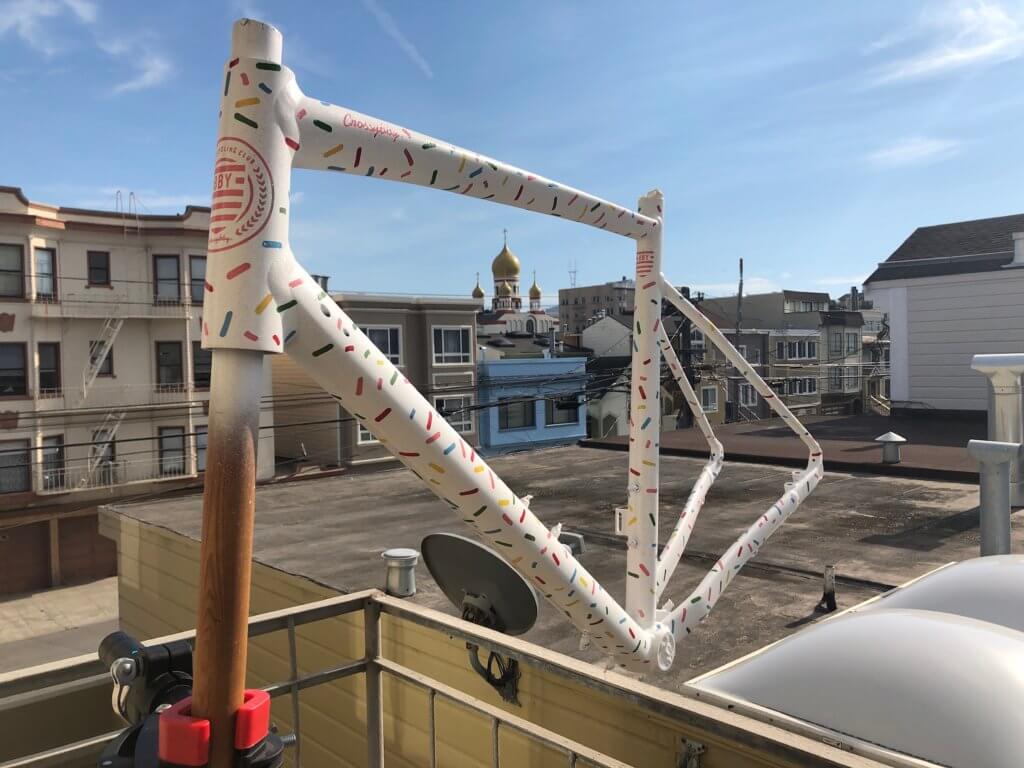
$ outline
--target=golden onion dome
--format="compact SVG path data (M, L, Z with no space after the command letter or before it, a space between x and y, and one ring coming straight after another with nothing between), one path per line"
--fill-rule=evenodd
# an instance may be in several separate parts
M472 297L475 299L483 299L485 296L485 294L479 283L479 273L477 273L477 279L476 284L472 292Z
M536 278L536 274L534 271L533 276L533 283L529 290L529 295L530 299L537 300L541 299L542 293L540 288L537 283Z
M507 297L512 295L512 289L508 282L502 282L498 285L498 295L503 297Z
M518 278L521 270L521 265L519 259L508 247L506 243L500 252L495 258L492 263L492 274L495 279L512 278Z

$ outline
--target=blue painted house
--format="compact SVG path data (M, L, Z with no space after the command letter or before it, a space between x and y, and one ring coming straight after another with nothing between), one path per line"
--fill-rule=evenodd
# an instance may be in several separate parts
M480 362L478 366L478 381L479 403L490 405L480 409L478 431L480 452L485 455L570 443L586 437L586 418L584 394L587 377L587 357L548 357L536 358L506 359Z

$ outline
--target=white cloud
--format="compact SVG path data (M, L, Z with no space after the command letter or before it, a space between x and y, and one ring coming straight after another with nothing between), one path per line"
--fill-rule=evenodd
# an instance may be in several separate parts
M893 142L866 155L867 162L876 168L885 169L933 163L948 159L959 152L961 144L957 141L925 137L913 137Z
M734 282L700 283L690 285L691 291L704 293L708 297L716 297L733 296L737 294L738 280ZM780 291L781 287L772 279L759 277L744 277L744 294L756 294Z
M412 42L404 35L391 15L378 4L376 0L362 0L364 7L374 18L382 30L424 74L427 78L432 79L434 75L430 66Z
M302 191L290 191L289 196L289 204L293 207L302 203L305 197L305 193Z
M165 81L173 71L170 61L160 54L150 53L140 60L140 71L133 77L114 86L112 92L116 94L144 90L155 86Z
M909 38L924 41L916 53L888 62L877 69L869 81L870 86L887 85L937 76L974 66L1013 60L1024 55L1024 19L1020 5L1009 6L995 0L953 0L937 11L931 10L920 17L913 34L906 33L887 36L869 47L869 53L894 47L893 40L899 41L902 49Z
M134 194L135 209L139 214L158 213L177 213L183 211L187 205L209 206L210 193L178 194L163 192L153 189L133 189L130 185L94 187L70 184L59 184L41 188L45 195L59 204L67 206L103 210L115 210L117 203L117 193L121 193L121 209L129 209L129 197Z
M11 0L0 4L0 38L12 32L29 46L48 56L58 53L61 49L44 22L62 17L69 12L78 22L90 24L95 22L97 13L96 6L88 0Z

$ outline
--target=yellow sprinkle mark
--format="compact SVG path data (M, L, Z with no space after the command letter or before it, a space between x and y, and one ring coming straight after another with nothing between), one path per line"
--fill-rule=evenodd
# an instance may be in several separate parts
M502 499L498 501L499 505L503 507L508 506L511 502L508 500Z
M515 565L522 561L524 557L520 556L510 560L511 564Z
M638 410L641 411L643 411L647 409L647 406L644 404L639 404L638 406Z
M260 99L257 97L252 97L250 98L242 99L235 101L235 107L238 108L249 106L252 106L260 104Z
M431 469L440 474L444 474L445 470L440 466L434 463L430 463L429 465Z
M338 144L323 153L323 157L326 158L338 153L343 150L344 146L343 144Z
M265 296L256 307L255 312L257 315L262 314L264 310L268 307L272 300L272 294L268 293Z
M582 576L579 576L578 579L582 587L588 587L586 579Z
M655 466L655 462L654 462L647 460L642 460L642 463L647 466L651 466L651 467Z
M440 481L437 480L433 478L429 478L430 482L436 485L440 485L441 484Z
M382 359L378 359L375 363L379 366L383 366L385 363L386 362Z
M474 472L477 473L481 473L485 471L485 467L483 465L479 465L479 466L474 467Z
M464 169L467 160L467 156L463 155L460 162L458 169L458 172L461 173Z
M630 518L628 522L627 523L628 526L634 525L637 521L637 517L633 516L635 517Z

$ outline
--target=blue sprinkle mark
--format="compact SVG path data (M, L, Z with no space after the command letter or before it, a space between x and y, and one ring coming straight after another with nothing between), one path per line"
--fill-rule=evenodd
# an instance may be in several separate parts
M620 625L625 623L626 621L626 617L624 617L620 619L618 623L620 624Z
M263 82L259 83L259 88L264 92L268 94L272 93L272 90L266 83Z
M445 191L451 191L455 190L459 188L458 184L455 185L450 187L444 188Z
M374 172L374 166L370 165L365 175L366 176L372 176Z
M435 183L437 178L438 172L439 171L435 169L432 173L430 183L431 187Z
M414 407L410 412L409 416L410 420L415 418L416 410Z
M649 424L651 421L651 417L647 417L644 421L641 426L641 429L646 429L646 428Z
M265 248L274 249L278 249L282 248L282 244L280 241L264 240L261 245Z
M291 339L295 336L297 332L296 330L291 330L286 336L284 340L284 344L288 344Z
M674 618L671 623L671 631L673 635L675 634L676 630L676 622Z
M229 310L226 313L219 334L222 338L226 336L228 332L233 316L233 312Z
M570 578L570 582L571 584L575 580L578 568L577 570L575 567Z
M327 168L329 170L344 172L346 169L342 167L338 166L329 165Z
M444 451L444 455L448 455L449 454L455 449L456 445L454 442L448 446Z
M469 178L474 178L482 173L483 167L481 167L469 174Z

